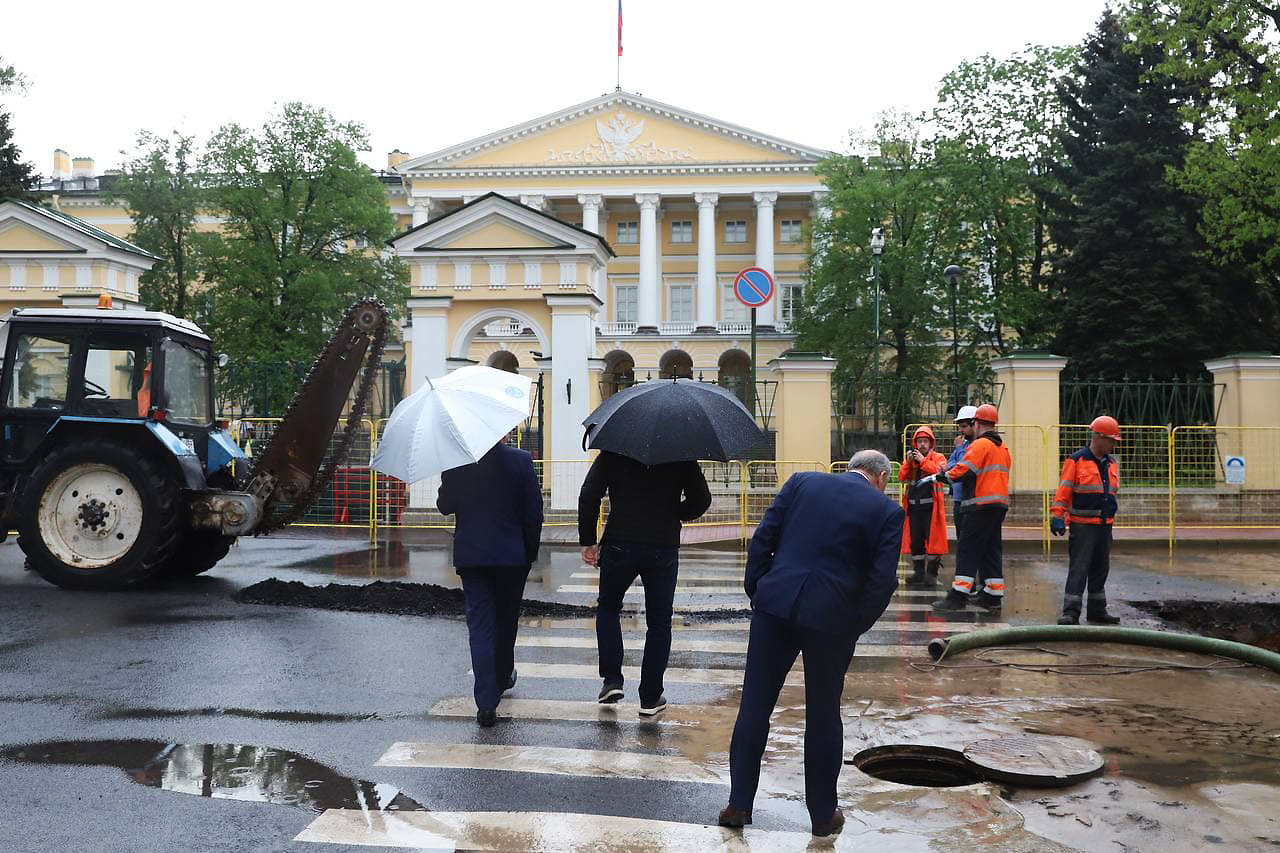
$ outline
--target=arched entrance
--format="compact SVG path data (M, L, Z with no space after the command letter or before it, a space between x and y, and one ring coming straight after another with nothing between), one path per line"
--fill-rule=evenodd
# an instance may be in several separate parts
M604 356L604 368L601 375L601 400L607 399L614 394L635 384L635 366L633 357L627 352L622 350L612 350Z
M736 394L746 404L748 386L750 382L751 364L750 356L744 351L740 349L731 349L723 352L718 361L718 384Z
M682 378L692 379L693 375L693 361L689 354L681 350L675 349L666 352L659 361L659 378L663 379Z

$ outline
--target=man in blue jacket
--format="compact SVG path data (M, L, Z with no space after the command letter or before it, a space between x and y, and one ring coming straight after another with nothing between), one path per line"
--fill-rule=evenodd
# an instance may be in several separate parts
M806 802L815 836L826 836L840 830L845 818L836 803L836 783L842 762L843 734L840 705L844 679L858 639L883 613L897 587L897 568L905 514L902 507L882 494L889 476L889 460L880 451L866 450L854 454L847 474L802 473L791 476L765 514L749 545L744 585L753 609L741 702L730 748L731 789L728 806L719 815L719 825L733 827L749 824L772 712L785 679L798 654L803 654L806 716L805 749Z
M462 580L474 680L473 693L477 707L477 721L482 728L494 725L500 695L515 686L514 650L520 605L526 580L538 553L543 516L541 492L530 453L498 443L476 463L444 471L436 505L443 515L456 514L453 553L454 565Z

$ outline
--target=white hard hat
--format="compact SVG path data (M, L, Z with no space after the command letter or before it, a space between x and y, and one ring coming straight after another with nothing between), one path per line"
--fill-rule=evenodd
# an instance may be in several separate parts
M976 417L977 409L974 405L967 405L960 408L954 420L957 422L965 420L972 420Z

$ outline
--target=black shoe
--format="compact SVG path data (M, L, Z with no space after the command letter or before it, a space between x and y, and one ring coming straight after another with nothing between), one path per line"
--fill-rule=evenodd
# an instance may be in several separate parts
M1066 611L1057 620L1057 625L1079 625L1079 616L1078 612Z
M1119 617L1111 614L1105 610L1086 613L1086 621L1092 624L1109 625L1118 625L1121 621Z
M625 695L621 683L610 683L606 682L599 693L597 701L601 704L613 704L618 702Z
M664 694L652 702L642 702L638 712L640 717L653 717L667 708L667 703Z
M830 821L823 825L819 825L815 824L812 829L812 834L817 837L826 837L840 832L845 822L845 818L841 809L837 806Z
M990 611L995 610L1000 610L1002 606L1002 597L990 594L984 591L978 594L973 603Z
M485 728L493 727L496 722L496 710L484 710L482 709L477 711L476 717L478 725Z
M932 603L932 609L936 611L961 611L965 609L967 605L966 598L964 594L952 591L948 593L946 597Z
M510 676L502 690L502 693L513 689L516 684L517 678L517 671L513 668Z
M917 574L914 573L904 580L904 585L908 588L934 588L936 585L936 577L927 576L923 573Z
M926 567L926 573L930 578L935 580L939 574L942 564L940 559L935 561L930 561Z
M731 806L727 806L719 813L718 825L731 828L739 828L752 823L751 811L738 809Z

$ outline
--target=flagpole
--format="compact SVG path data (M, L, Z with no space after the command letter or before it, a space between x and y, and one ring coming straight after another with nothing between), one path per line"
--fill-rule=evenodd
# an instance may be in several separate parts
M622 0L619 0L618 5L617 38L616 79L616 90L621 92L620 77L620 65L623 52L622 37L622 27L623 23L622 12Z

